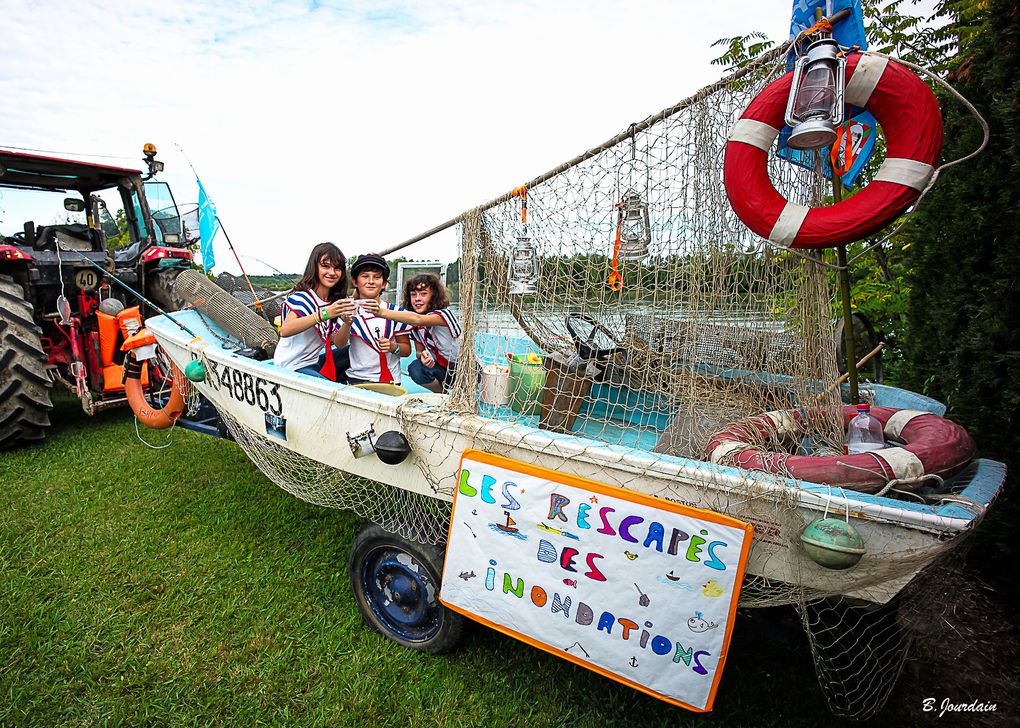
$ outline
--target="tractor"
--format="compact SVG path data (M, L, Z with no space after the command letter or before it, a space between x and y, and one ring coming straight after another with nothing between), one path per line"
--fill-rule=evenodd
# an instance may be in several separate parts
M145 171L0 149L0 450L44 439L50 421L51 393L55 384L74 392L88 414L125 404L122 341L139 328L144 317L156 313L145 299L166 310L180 308L172 287L178 272L192 265L192 242L167 183L153 179L164 168L152 144L144 145ZM147 375L158 385L158 371Z

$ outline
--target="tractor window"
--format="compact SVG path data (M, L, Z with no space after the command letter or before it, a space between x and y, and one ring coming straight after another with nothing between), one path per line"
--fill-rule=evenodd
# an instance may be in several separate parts
M120 189L111 188L95 192L92 198L96 201L93 208L96 212L95 224L103 231L107 249L111 252L125 248L133 243Z
M58 225L84 225L86 221L85 212L68 211L64 206L64 199L79 195L74 192L6 188L0 187L0 235L21 241L26 223L30 222L36 227Z
M155 228L156 242L160 244L175 244L181 241L181 219L169 186L166 182L148 182L143 185ZM172 236L177 236L176 242Z
M145 219L139 197L136 191L132 190L130 194L135 218L137 239L141 240L148 237L148 232L146 226Z

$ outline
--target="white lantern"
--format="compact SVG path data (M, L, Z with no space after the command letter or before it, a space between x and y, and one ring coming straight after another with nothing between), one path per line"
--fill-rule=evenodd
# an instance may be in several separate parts
M641 260L648 256L651 237L648 206L639 193L631 188L625 192L620 202L621 228L619 258L625 260Z
M540 271L537 251L529 238L526 234L518 237L511 254L508 273L509 289L509 295L518 295L533 294L537 292L537 283Z
M836 127L842 124L844 116L845 58L839 55L840 51L838 43L831 38L822 38L810 44L806 54L797 59L785 114L785 122L794 129L787 143L791 148L801 150L812 150L832 145L836 138Z

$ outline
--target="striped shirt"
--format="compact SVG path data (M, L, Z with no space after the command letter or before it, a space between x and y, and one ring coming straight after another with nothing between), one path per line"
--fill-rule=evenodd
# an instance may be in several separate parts
M317 364L319 355L324 351L325 342L331 338L335 325L335 321L329 320L315 325L304 331L288 337L281 337L274 354L274 365L294 370ZM288 316L302 317L316 314L319 309L329 303L320 298L312 291L296 291L288 296L282 306L282 321L286 320Z
M356 315L353 320L350 332L350 366L348 373L350 377L364 381L374 382L389 381L396 384L400 384L400 355L394 351L386 353L381 352L377 342L378 338L388 338L394 343L397 336L408 334L412 330L410 325L375 316ZM394 310L403 310L380 300L380 306ZM389 378L383 376L382 369L384 360L389 373Z
M456 362L458 356L462 329L454 314L448 309L436 309L428 314L439 314L443 319L443 324L439 324L428 327L415 327L411 332L411 337L426 349L439 366L447 367L450 362Z

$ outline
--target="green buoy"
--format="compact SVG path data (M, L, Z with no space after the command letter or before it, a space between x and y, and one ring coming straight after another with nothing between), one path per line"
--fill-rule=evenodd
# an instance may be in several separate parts
M206 378L206 369L203 362L199 359L196 359L189 362L185 369L185 374L188 379L193 382L203 382Z
M854 527L847 522L836 518L819 518L808 524L801 533L800 538L809 557L823 567L836 570L847 569L857 564L866 551L863 539Z

